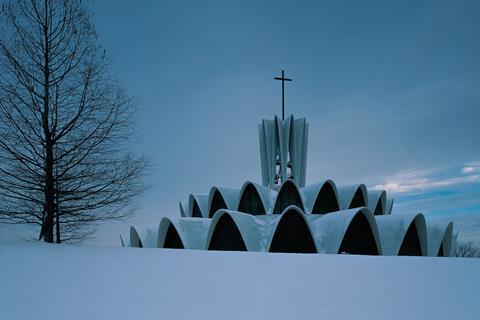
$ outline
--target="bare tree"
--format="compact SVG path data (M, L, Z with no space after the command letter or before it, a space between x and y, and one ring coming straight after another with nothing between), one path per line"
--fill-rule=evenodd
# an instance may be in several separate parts
M474 246L472 242L458 242L457 245L456 250L455 248L454 256L459 257L480 257L480 249Z
M92 234L94 224L100 221L126 218L132 215L135 209L136 198L143 189L142 178L146 165L145 157L136 157L129 149L134 135L132 124L134 105L119 83L109 75L105 52L99 44L94 27L90 20L87 4L79 0L15 0L2 4L0 19L0 221L11 223L33 224L38 226L41 239L47 242L78 241Z

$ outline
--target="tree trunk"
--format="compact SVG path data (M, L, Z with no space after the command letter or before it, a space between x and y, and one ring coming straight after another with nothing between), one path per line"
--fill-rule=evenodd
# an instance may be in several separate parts
M57 214L55 222L56 230L56 243L61 243L60 225L60 223L58 213L58 206L57 208Z
M50 74L49 56L48 19L48 1L45 1L45 19L43 29L45 46L44 57L44 95L43 100L44 104L43 117L43 127L45 142L45 213L46 215L44 225L44 240L47 242L54 243L54 226L55 204L55 195L53 168L53 143L49 123L49 104L50 92L49 88Z

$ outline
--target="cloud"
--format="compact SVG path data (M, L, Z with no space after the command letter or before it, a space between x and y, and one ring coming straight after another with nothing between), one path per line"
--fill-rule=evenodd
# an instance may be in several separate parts
M453 169L441 171L413 170L403 171L392 176L386 178L384 182L375 185L370 188L380 190L386 190L393 193L408 193L421 190L423 191L438 188L454 186L462 184L480 182L480 161L462 166L461 170Z
M463 174L467 174L480 173L480 162L474 162L472 163L466 164L461 170Z

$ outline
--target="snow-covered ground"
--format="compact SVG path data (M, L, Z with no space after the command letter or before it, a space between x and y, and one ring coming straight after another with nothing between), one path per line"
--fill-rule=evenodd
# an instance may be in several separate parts
M371 257L367 256L278 254L123 248L89 247L30 243L0 245L0 319L204 319L442 319L480 319L480 259L408 257Z

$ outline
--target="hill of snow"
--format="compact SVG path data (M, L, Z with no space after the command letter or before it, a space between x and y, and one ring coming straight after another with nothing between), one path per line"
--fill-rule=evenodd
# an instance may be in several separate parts
M28 243L30 244L0 244L0 319L232 319L473 319L480 319L479 299L480 281L480 259L409 257L373 257L369 256L278 254L151 249L90 247Z

